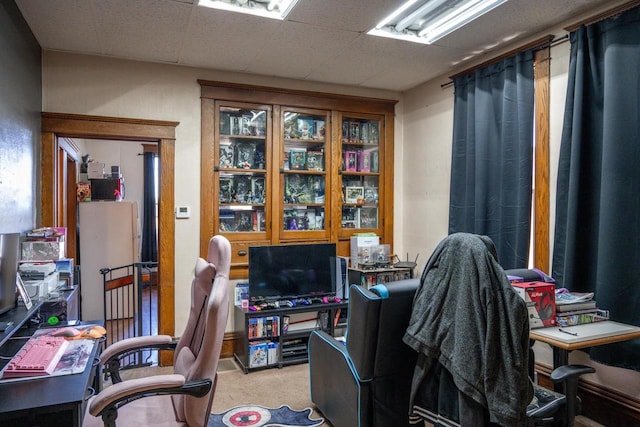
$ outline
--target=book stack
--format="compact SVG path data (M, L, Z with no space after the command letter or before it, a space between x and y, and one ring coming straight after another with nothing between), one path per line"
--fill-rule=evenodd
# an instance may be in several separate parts
M601 321L610 319L608 310L599 309L594 298L594 293L588 293L570 292L562 290L557 292L555 297L556 307L556 322L558 326L570 326Z

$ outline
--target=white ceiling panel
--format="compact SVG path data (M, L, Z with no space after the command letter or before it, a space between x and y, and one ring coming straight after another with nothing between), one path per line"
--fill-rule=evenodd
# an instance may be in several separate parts
M93 1L95 10L96 22L96 29L100 37L100 42L104 55L177 63L182 43L188 28L189 18L193 9L192 5L174 1L158 0L133 1L129 0L111 0L107 2L99 1ZM144 50L140 50L140 46L145 46Z
M358 32L366 32L372 28L387 15L407 0L300 0L287 18L288 20L320 26Z
M197 6L197 0L15 0L32 31L43 49L175 64L337 84L344 84L396 91L404 91L437 77L450 74L470 63L490 58L499 50L514 48L533 36L548 33L562 25L575 23L577 19L623 4L628 0L511 0L470 24L429 46L366 35L383 17L406 0L300 0L285 22Z
M304 79L316 69L336 55L336 46L349 46L359 35L358 33L291 22L285 22L274 34L270 40L271 50L263 49L251 64L247 71L257 74L280 76L286 74L294 78Z
M42 2L27 1L17 3L21 11L36 38L42 47L59 50L97 54L102 54L99 42L99 35L95 26L93 3L89 1L59 0L54 7L42 7Z
M263 19L254 16L203 8L199 7L195 10L183 45L180 63L187 65L216 69L241 71L245 72L250 64L262 50L269 50L272 44L271 40L272 36L282 24L281 20Z

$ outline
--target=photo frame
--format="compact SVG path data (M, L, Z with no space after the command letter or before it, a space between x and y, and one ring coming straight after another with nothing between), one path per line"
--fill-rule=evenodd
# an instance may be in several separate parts
M359 152L358 153L358 171L363 172L370 172L371 168L370 155L370 153L365 151L361 151Z
M33 305L33 303L27 291L24 283L21 278L21 277L18 273L16 276L16 286L18 290L20 296L27 310L31 309Z
M307 161L306 159L307 170L316 171L324 171L324 158L323 151L309 150L307 153Z
M352 143L356 143L360 142L360 123L358 122L351 122L349 126L349 142Z
M235 213L235 232L249 232L254 231L253 216L253 211L239 211Z
M306 169L306 153L307 155L306 149L300 149L294 148L289 151L290 155L289 160L289 166L291 170L302 170Z
M233 198L236 203L245 204L252 204L252 188L251 177L247 175L237 175L233 177Z
M243 169L252 169L254 164L256 147L253 143L245 142L247 143L238 143L236 149L236 167Z
M314 132L314 122L312 118L300 118L297 123L297 127L298 133L300 139L312 139Z
M252 202L255 204L261 204L265 203L265 180L264 176L255 176L251 178L251 184Z
M285 189L284 202L292 204L301 203L311 203L311 190L309 186L309 177L304 175L296 174L285 175Z
M358 224L358 228L378 228L378 209L374 207L364 207L359 209Z
M234 190L233 177L219 177L219 203L233 203L233 198Z
M364 202L367 203L373 203L377 204L379 199L378 192L378 188L376 187L365 187L364 190Z
M234 162L234 146L231 143L227 144L220 144L219 163L219 167L224 168L233 168Z
M219 232L235 232L235 217L233 213L230 214L220 215L219 222Z
M344 170L349 171L357 171L357 152L355 151L345 151L344 154Z
M364 201L364 187L358 186L356 187L346 187L345 192L345 199L346 203L351 203L356 204Z

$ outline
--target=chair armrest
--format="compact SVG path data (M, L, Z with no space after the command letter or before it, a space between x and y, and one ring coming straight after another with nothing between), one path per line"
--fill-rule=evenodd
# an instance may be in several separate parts
M577 395L578 382L581 375L595 372L594 367L583 365L564 365L553 370L550 375L550 378L555 384L560 383L562 384L562 391L566 398L566 407L564 425L573 425L574 417L580 413L579 406L580 401Z
M105 368L105 378L110 376L113 384L123 382L120 373L120 358L136 351L144 349L167 349L171 350L176 348L177 342L167 335L154 335L150 336L141 336L129 338L116 342L106 348L102 353L100 357L100 362Z
M117 417L117 412L118 408L142 397L158 395L177 394L188 394L197 397L201 397L206 395L212 387L212 380L210 379L186 382L184 376L177 374L170 374L168 375L157 375L150 377L137 379L115 384L105 389L93 398L90 403L89 410L90 414L94 416L101 416L105 421L105 425L116 425L112 424Z
M557 383L569 380L576 379L584 374L590 373L594 373L595 371L594 367L583 365L565 365L554 369L550 375L550 379L555 383Z
M369 397L367 385L360 382L352 361L343 342L337 340L325 332L316 330L311 333L309 340L309 362L311 399L314 404L333 425L358 425L359 417L368 417L367 404ZM369 425L362 418L363 425Z
M169 345L174 342L170 336L166 335L154 335L150 336L141 336L129 338L116 342L108 346L101 354L100 359L102 364L106 364L111 359L134 350L146 348L166 348L165 346Z

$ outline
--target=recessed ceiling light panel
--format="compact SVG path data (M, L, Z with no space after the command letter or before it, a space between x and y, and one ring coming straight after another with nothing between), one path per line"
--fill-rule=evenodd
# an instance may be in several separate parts
M384 19L373 29L368 34L398 39L426 44L430 44L449 34L509 0L409 0Z
M211 8L248 14L275 19L283 20L292 10L298 0L199 0L197 5Z

